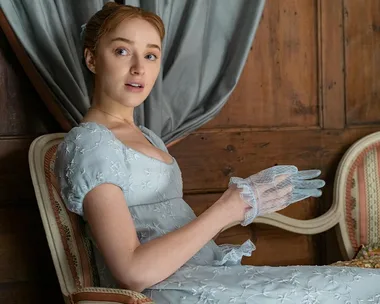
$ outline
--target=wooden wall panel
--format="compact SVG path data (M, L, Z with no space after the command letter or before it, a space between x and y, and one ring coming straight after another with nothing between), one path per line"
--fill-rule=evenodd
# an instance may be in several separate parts
M35 198L32 184L29 172L28 157L28 153L29 147L34 137L11 137L0 137L0 207L2 202L31 200Z
M343 17L342 9L342 1L320 0L317 4L318 10L318 28L319 32L318 39L318 48L319 52L318 61L319 88L320 122L320 127L328 129L343 129L346 123L345 110L344 66Z
M170 149L182 169L184 183L185 199L197 214L201 213L218 199L226 188L230 177L235 176L245 177L277 163L282 164L293 164L302 169L318 168L322 170L322 177L326 182L323 196L318 199L311 199L291 205L279 213L298 219L312 219L323 213L330 207L333 197L333 185L337 166L344 153L354 142L367 135L380 130L378 126L345 130L309 130L305 131L249 132L240 133L234 132L203 133L199 132L191 135L175 146ZM238 243L250 237L257 240L257 249L250 258L245 258L245 263L257 265L323 264L332 258L341 259L337 245L337 239L334 231L314 236L300 235L284 231L277 228L254 224L250 227L242 228L232 227L227 236L223 234L218 237L219 242ZM283 252L278 256L270 254L274 249ZM325 251L327 239L329 240L329 252ZM231 145L234 149L224 149Z
M261 224L254 224L245 227L238 225L231 228L221 233L215 241L219 244L240 244L249 239L253 241L257 248L250 257L244 257L243 263L251 265L284 265L317 264L321 261L315 249L315 244L319 241L319 236L312 236L295 234L290 232L285 232L281 229ZM304 202L292 205L285 209L280 211L281 214L302 220L312 219L317 216L317 201L309 199ZM210 194L189 194L184 196L185 201L189 204L198 216L214 203L221 195L221 193L212 193Z
M322 178L334 173L335 168L333 167L352 143L364 136L379 129L377 126L373 127L343 130L317 130L242 132L205 132L199 131L191 135L170 149L183 171L184 189L186 193L195 193L205 191L221 191L226 187L231 176L246 177L261 170L277 164L288 164L295 165L302 169L319 168L323 170Z
M239 126L237 127L313 127L318 126L318 99L316 94L318 90L317 55L317 10L316 1L312 0L271 0L266 2L261 22L242 76L228 103L222 110L218 118L207 124L206 128Z
M327 184L322 198L308 202L296 204L289 214L294 215L301 206L311 218L321 214L331 206L335 172L339 162L345 151L357 140L380 129L379 125L356 111L358 107L370 107L371 116L378 117L380 103L363 95L363 86L349 84L350 79L354 80L365 71L375 71L369 60L362 62L357 55L345 58L347 54L347 32L347 7L344 11L343 1L313 0L305 1L284 0L280 1L268 1L244 71L235 90L227 104L216 118L170 149L183 170L184 188L189 197L209 193L222 194L231 176L246 176L276 164L293 164L302 169L319 168ZM314 237L301 236L274 229L275 239L271 230L254 226L259 233L260 247L248 263L275 265L293 263L290 257L294 250L284 244L294 244L299 249L293 256L295 263L328 263L340 258L336 237L333 230ZM295 110L288 93L298 91L305 93L306 99L302 99L303 110ZM367 40L376 44L376 48L367 47L374 59L378 56L376 31L372 31ZM278 245L284 239L282 253L283 259L265 254ZM230 231L242 237L235 238L242 240L245 236L257 237L251 230ZM354 128L349 118L348 111L360 119L362 126ZM351 91L363 97L352 104ZM369 9L357 14L357 18L368 18ZM357 43L352 48L353 53L360 52L361 44ZM376 76L373 72L367 79L377 84ZM298 24L298 10L302 11L302 25ZM301 49L294 44L284 42L300 40ZM351 6L359 5L356 1L351 1ZM350 62L356 69L348 68ZM352 125L346 129L346 121ZM297 55L297 60L293 60L293 55ZM303 51L308 57L302 57ZM291 55L286 51L291 48Z
M50 280L50 281L23 282L18 282L2 284L0 286L0 303L5 304L42 304L46 303L63 304L63 300L57 298L58 293L59 291L56 287L55 282Z
M347 121L349 125L368 124L380 123L380 18L380 1L376 0L366 0L365 2L354 0L344 0L344 17L345 39L346 77L346 105Z
M28 152L30 144L34 138L41 134L60 131L56 123L43 104L24 72L15 55L9 45L2 31L0 31L0 245L0 303L8 304L29 303L63 303L62 297L39 213L29 172L28 159Z
M34 201L28 201L24 202L18 202L18 204L3 204L0 210L0 245L0 286L4 283L34 281L48 281L51 276L55 275L55 273L46 240L38 209Z

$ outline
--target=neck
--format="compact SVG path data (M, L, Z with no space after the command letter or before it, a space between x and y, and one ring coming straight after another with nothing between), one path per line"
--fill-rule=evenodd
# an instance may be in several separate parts
M132 107L127 107L121 103L109 100L102 102L98 100L94 99L92 102L91 108L99 111L108 116L107 120L123 121L127 123L132 124L134 125L134 121L133 116L134 108Z

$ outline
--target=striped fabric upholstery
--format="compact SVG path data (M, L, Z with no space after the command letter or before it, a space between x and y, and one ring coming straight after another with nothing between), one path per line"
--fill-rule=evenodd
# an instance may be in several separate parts
M362 151L353 163L349 171L347 182L346 195L345 199L346 205L345 216L352 246L356 252L362 244L368 245L375 244L380 242L380 142L367 147Z
M63 248L63 251L58 254L60 260L59 264L64 277L65 287L60 289L69 291L70 295L63 294L65 303L75 304L76 303L113 303L142 304L153 304L153 301L144 295L134 291L122 289L99 288L99 279L93 256L92 244L89 239L85 237L83 220L78 216L68 211L61 199L54 174L54 164L56 155L57 145L53 145L44 155L44 176L50 200L45 203L50 205L53 211L54 219L49 218L52 224L57 227L59 232L53 235L54 243L56 248Z
M49 149L45 155L45 176L49 192L50 202L54 211L56 223L61 234L61 239L67 260L67 264L72 277L73 289L77 290L85 287L98 286L99 279L95 267L92 267L93 263L93 254L91 244L89 239L85 238L83 233L83 222L80 217L72 213L67 210L58 193L55 177L53 172L57 147L56 144Z

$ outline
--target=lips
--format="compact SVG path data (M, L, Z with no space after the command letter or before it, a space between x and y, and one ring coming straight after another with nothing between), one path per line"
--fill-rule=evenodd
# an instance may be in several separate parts
M144 88L144 84L141 82L128 82L124 85L134 88Z
M135 81L132 81L125 83L125 88L127 92L134 93L140 93L144 92L144 83L142 82Z

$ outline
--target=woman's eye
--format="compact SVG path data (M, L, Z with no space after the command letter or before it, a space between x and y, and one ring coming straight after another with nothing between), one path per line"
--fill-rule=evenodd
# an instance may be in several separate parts
M128 55L128 51L126 49L120 48L116 50L116 54L121 56L125 56Z
M157 56L153 54L150 54L146 56L147 59L151 61L157 60Z

